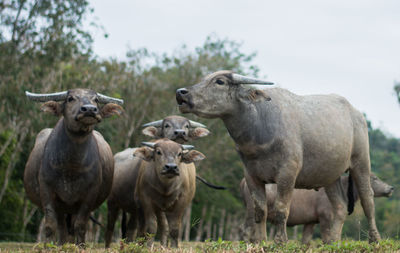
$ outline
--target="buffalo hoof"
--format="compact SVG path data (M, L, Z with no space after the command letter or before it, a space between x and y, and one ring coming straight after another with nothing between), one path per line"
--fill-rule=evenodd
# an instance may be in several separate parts
M281 234L282 235L276 234L274 238L274 242L277 244L282 244L287 242L288 240L287 235Z
M267 241L265 240L264 240L261 238L251 238L249 239L250 243L257 244L264 242L262 241Z
M378 242L380 239L381 241L381 238L379 232L375 230L371 231L369 231L369 243Z

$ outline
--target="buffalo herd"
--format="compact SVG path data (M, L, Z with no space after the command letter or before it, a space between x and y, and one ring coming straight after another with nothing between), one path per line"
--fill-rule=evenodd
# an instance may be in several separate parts
M373 197L389 197L394 189L371 173L367 124L363 115L344 98L336 95L316 95L300 96L278 87L262 88L258 85L274 85L270 82L241 75L228 71L219 71L206 76L200 83L176 90L176 100L181 113L192 113L203 118L220 118L234 142L238 153L244 165L244 176L240 188L246 209L246 218L241 233L244 240L256 243L266 240L266 221L272 222L276 226L275 243L283 243L287 241L286 227L304 224L302 243L310 243L315 223L320 225L322 238L324 243L340 240L345 217L352 212L356 201L360 200L369 226L368 238L371 243L381 239L375 223L375 210ZM123 100L107 96L88 89L72 89L67 91L45 94L25 92L31 101L44 102L40 110L61 117L54 128L46 128L39 132L25 168L24 185L28 198L43 210L45 219L44 230L46 241L71 242L84 246L87 223L93 212L106 200L108 209L105 237L105 246L110 247L116 220L122 210L122 236L131 242L137 237L144 237L149 245L153 244L153 235L159 232L161 245L178 247L183 214L194 198L196 187L196 178L212 188L225 189L211 184L196 174L194 162L202 160L206 157L187 142L207 136L209 132L204 125L180 116L171 116L143 125L142 133L152 139L135 148L129 148L113 155L109 145L94 127L105 118L123 113Z

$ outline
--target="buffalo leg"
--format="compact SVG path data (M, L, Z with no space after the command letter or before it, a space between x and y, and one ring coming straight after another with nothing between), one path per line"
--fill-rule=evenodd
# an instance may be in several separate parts
M157 214L157 221L160 233L160 242L162 246L167 246L168 232L168 224L166 216L164 212L158 211Z
M45 182L42 182L42 184L40 184L40 195L44 209L45 223L45 233L46 241L47 243L51 242L55 242L56 237L57 221L57 216L56 211L54 205L54 194L52 190L50 190Z
M253 200L254 208L254 220L252 232L255 232L251 235L250 240L251 242L256 243L267 240L266 225L266 220L268 212L265 190L265 184L262 182L249 175L245 172L245 176L247 184Z
M171 239L171 246L174 247L179 247L179 236L181 228L181 221L183 216L183 212L178 213L174 212L173 212L165 214L167 215L167 218L169 227L169 231ZM184 208L182 208L183 210L184 212Z
M74 223L74 230L76 237L76 244L80 246L81 247L85 247L85 237L86 233L87 225L91 212L90 207L95 205L93 203L96 199L96 191L93 191L92 194L88 194L85 199L79 210Z
M147 245L150 246L152 245L154 240L154 236L156 235L157 229L157 225L156 216L153 210L144 210L144 225L145 237L147 240Z
M370 167L369 147L368 140L368 133L365 126L364 132L357 132L354 139L359 141L353 145L355 145L354 149L359 151L353 154L352 153L352 157L350 169L350 175L355 182L355 185L359 194L359 195L363 209L368 221L369 227L369 242L376 242L381 239L375 223L375 209L374 205L373 192L370 181L371 168Z
M146 232L145 227L145 220L144 222L145 217L142 208L138 208L137 211L137 216L138 216L137 220L138 224L138 228L137 237L144 237Z
M127 226L127 238L126 238L128 242L132 242L136 237L138 224L137 226L137 213L138 212L134 211L130 213L130 217Z
M295 181L298 169L299 168L298 163L293 162L293 164L288 164L280 169L277 181L277 194L276 199L274 205L274 211L276 214L275 218L276 224L276 232L274 240L277 243L287 242L288 238L287 237L286 224L290 209L291 197L294 189Z
M116 222L118 215L118 208L115 208L108 204L107 221L107 225L105 235L105 246L106 248L110 247L111 242L114 231L115 222Z
M87 194L77 213L76 218L74 224L74 230L76 237L76 244L80 246L81 247L85 247L85 237L87 228L87 224L92 211L91 209L94 205L95 200L96 202L97 193L96 189L92 189L92 191Z
M58 243L60 245L62 245L66 243L68 234L66 222L66 215L62 214L63 213L58 213L57 218L57 225L59 238Z
M341 194L340 185L340 177L336 182L330 185L325 187L325 190L332 207L333 216L331 220L329 221L330 227L328 243L332 241L337 241L341 239L341 235L343 226L346 216L346 211L347 203L343 198Z
M371 187L370 181L370 177L369 158L368 160L368 164L365 164L365 166L352 169L351 171L351 175L354 180L356 184L357 189L360 196L361 204L368 221L369 227L369 242L376 242L380 240L380 235L377 229L375 221L375 211L373 195L373 191Z
M67 214L66 220L67 230L68 231L67 240L68 243L74 243L75 239L74 231L73 226L76 216L76 215Z
M316 224L304 224L302 236L302 243L305 244L309 244L312 238L314 230L314 225Z
M254 228L255 224L254 209L254 204L253 200L250 195L250 192L249 194L250 200L245 198L244 197L246 208L246 213L244 226L243 231L243 239L246 240L250 240L250 239L255 233Z
M332 217L320 217L320 221L319 219L320 225L320 230L322 238L323 243L329 243L331 239L331 234L330 230Z
M87 212L78 214L74 225L74 230L77 238L76 239L76 244L82 247L85 247L85 238L88 220L89 220L90 212L91 211L87 211Z

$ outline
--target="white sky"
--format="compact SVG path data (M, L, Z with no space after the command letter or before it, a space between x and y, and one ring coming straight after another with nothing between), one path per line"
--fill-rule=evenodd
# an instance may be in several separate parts
M254 62L260 69L260 77L264 76L297 94L319 94L334 93L344 96L360 111L365 112L375 127L380 127L392 135L400 138L400 107L397 103L393 89L394 81L400 79L400 0L304 0L300 1L242 0L180 0L112 0L92 0L91 4L99 23L103 25L109 36L106 40L98 29L94 35L94 52L101 57L116 57L123 60L128 49L144 47L158 53L174 51L184 43L191 49L202 45L209 34L214 33L219 37L244 42L243 51L247 53L255 51L259 54Z

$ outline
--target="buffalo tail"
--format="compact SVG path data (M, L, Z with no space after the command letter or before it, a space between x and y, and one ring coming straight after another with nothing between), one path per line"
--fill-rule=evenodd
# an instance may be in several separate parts
M212 188L220 190L224 190L227 188L223 186L217 186L212 184L208 182L204 179L201 177L197 175L196 174L196 179L197 179L209 187Z
M352 214L354 210L355 200L354 190L352 176L351 178L351 174L349 171L348 184L348 189L347 193L348 201L348 205L347 209L348 211L348 215L350 215Z
M121 229L122 239L125 239L126 238L127 226L127 216L125 211L123 211L122 214Z
M95 218L91 215L89 217L91 221L95 224L99 225L99 226L104 228L104 225L102 224Z

